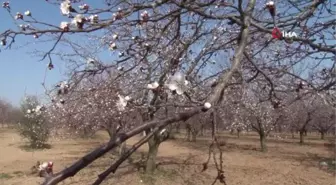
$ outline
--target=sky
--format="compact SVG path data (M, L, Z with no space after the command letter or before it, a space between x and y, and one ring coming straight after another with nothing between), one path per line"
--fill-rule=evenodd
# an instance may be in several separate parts
M4 46L0 46L1 51L0 54L0 98L6 100L15 105L19 105L20 101L25 94L42 96L44 93L44 89L41 84L44 80L48 60L40 61L41 56L35 56L31 53L36 49L42 51L48 51L51 47L50 43L38 43L36 39L32 38L32 36L22 36L17 38L15 43L10 50L4 50ZM35 16L38 20L58 25L61 21L65 21L68 19L60 14L59 6L50 4L43 0L10 0L11 14L14 15L18 12L24 13L26 10L30 10L34 18ZM54 57L53 62L55 67L54 70L48 71L46 77L46 85L50 86L61 80L64 80L65 64L55 58ZM0 7L0 33L1 33L10 28L18 29L14 22L12 18L11 18L6 10ZM87 0L86 2L92 6L96 7L104 0ZM32 44L27 45L25 44L29 42ZM21 24L19 20L17 24Z
M43 96L44 92L44 88L41 84L46 76L45 84L49 87L62 80L66 79L64 75L66 67L64 62L58 60L58 58L53 58L53 63L56 69L46 72L48 61L38 61L43 57L39 56L35 56L31 53L36 49L42 51L48 51L52 46L53 42L43 43L37 42L41 39L35 39L31 36L19 36L13 46L10 50L6 50L0 45L0 98L8 101L15 105L19 105L21 98L23 98L25 94ZM63 21L68 21L69 19L61 15L60 10L58 5L53 5L48 3L44 0L10 0L11 11L13 16L18 12L24 13L26 10L30 10L33 17L36 17L40 21L47 22L58 26ZM0 7L0 34L9 28L14 29L18 29L14 22L6 10ZM86 0L84 1L92 7L98 8L102 6L103 0ZM57 49L63 49L59 45ZM17 24L22 24L19 20ZM106 55L106 59L111 56ZM77 4L74 8L78 9ZM28 45L25 43L31 43Z

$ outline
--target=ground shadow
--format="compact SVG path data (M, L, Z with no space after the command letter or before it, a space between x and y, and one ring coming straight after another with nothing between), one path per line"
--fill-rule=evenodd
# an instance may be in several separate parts
M37 146L33 146L29 144L22 144L24 145L19 145L18 148L22 149L20 150L29 151L27 152L31 151L35 151L42 150L51 149L52 147L52 145L48 144L44 144Z

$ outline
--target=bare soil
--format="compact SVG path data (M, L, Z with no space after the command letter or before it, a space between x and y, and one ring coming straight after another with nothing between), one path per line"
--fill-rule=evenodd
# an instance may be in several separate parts
M313 137L308 142L309 144L301 146L297 144L297 140L287 139L279 141L270 139L268 143L269 149L267 153L261 153L259 150L259 142L257 136L251 135L242 135L240 139L230 135L224 134L221 139L226 141L226 145L222 147L224 154L224 167L227 185L335 185L335 174L319 168L319 163L331 156L324 144L328 141L321 141ZM133 163L125 162L117 172L109 177L103 184L134 185L152 184L163 185L204 185L211 184L215 178L217 173L212 162L207 171L201 172L203 167L202 165L206 160L208 156L208 148L209 138L202 137L195 143L186 142L182 139L165 141L159 148L158 161L158 169L154 178L150 178L144 175ZM54 169L56 172L68 166L87 152L93 149L106 141L108 137L104 134L99 134L93 139L70 139L60 140L52 139L50 142L52 148L43 150L27 150L23 147L25 143L14 130L6 129L2 129L0 132L0 185L35 185L40 183L43 179L30 174L30 167L34 165L37 161L47 161L52 160L54 163ZM92 184L100 173L109 166L115 157L111 152L95 162L85 169L81 171L75 176L59 184L70 185L81 185ZM145 154L147 146L143 146L132 158L136 161L140 160L141 153ZM137 138L131 139L127 144L130 145L135 142Z

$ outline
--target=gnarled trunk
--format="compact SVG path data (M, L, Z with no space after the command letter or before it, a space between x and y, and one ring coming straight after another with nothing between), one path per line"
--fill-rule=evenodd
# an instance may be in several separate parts
M300 137L300 144L304 144L304 131L300 130L302 131L299 131Z
M147 158L146 164L146 168L145 170L147 174L153 174L156 168L156 159L158 151L159 145L160 145L160 141L154 136L148 142L148 146L149 146Z
M320 132L321 136L321 140L324 140L325 138L325 132L321 131Z
M266 136L264 132L262 131L259 132L260 140L261 150L262 152L266 152L267 150L266 140Z

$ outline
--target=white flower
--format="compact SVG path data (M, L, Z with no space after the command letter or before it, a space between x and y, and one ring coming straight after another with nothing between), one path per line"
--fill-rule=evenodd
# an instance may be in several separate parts
M124 67L120 66L116 69L119 71L123 71Z
M125 110L125 108L127 105L127 101L131 100L129 99L131 98L127 96L125 97L124 97L120 95L118 95L119 99L116 105L117 105L118 110L121 111Z
M2 7L5 8L10 8L9 3L9 1L5 2L3 2Z
M87 61L87 64L94 64L95 62L95 60L91 58L90 57Z
M63 81L62 83L61 81L60 88L62 89L70 87L69 86L67 81Z
M273 6L274 4L274 2L272 1L270 1L265 4L268 6Z
M66 0L62 2L60 6L61 11L62 15L69 15L70 13L71 6L71 2L68 0Z
M79 9L84 10L88 10L89 9L89 5L85 4L82 5L81 6L80 4Z
M78 29L83 29L84 24L86 20L84 16L80 14L77 14L74 18L71 23L73 24L71 25L75 25Z
M7 42L6 41L5 39L2 39L0 43L0 45L5 46Z
M28 9L24 14L27 16L31 16L31 13Z
M209 109L211 108L211 104L208 102L207 101L204 105L204 108Z
M118 35L116 34L114 34L113 37L113 39L116 39L114 40L118 39Z
M90 22L93 23L98 23L99 19L98 15L91 15L89 18Z
M124 52L120 52L119 55L119 57L123 57L124 56Z
M175 76L171 76L169 79L167 84L166 85L171 91L175 91L178 95L182 95L186 89L189 82L185 80L185 75L179 72L178 72L173 75Z
M114 50L118 48L117 47L115 43L112 43L109 48L110 50Z
M155 81L155 82L152 83L147 85L147 88L150 89L157 89L155 88L159 87L159 83Z
M30 114L31 112L30 108L29 110L28 108L27 113Z
M85 21L85 17L81 14L77 14L74 18L75 21L79 23L83 23Z
M16 20L21 19L23 19L23 15L20 13L18 11L15 17Z
M37 106L36 106L35 110L38 111L40 111L42 108L43 107L39 105Z
M70 23L66 22L61 22L60 27L62 29L65 31L68 31L69 29Z
M143 11L145 12L141 13L141 15L140 15L143 21L147 21L149 19L149 15L147 11Z

